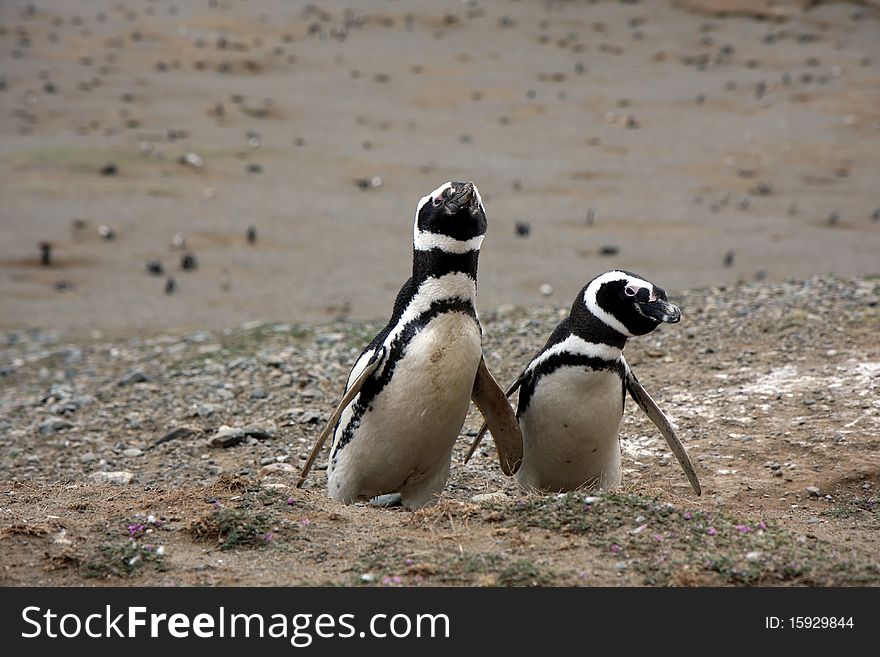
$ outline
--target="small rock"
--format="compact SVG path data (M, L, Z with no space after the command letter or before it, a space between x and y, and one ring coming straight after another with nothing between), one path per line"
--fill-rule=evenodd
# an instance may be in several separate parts
M128 448L123 451L123 456L130 458L141 456L144 452L138 448Z
M147 261L146 266L147 270L150 274L158 276L163 274L163 267L161 263L158 259L151 259Z
M158 445L179 438L186 438L196 433L196 430L190 427L182 426L174 429L164 435L155 441L153 445Z
M130 385L136 383L147 382L152 379L146 373L139 369L134 369L126 373L119 382L119 385Z
M529 236L531 228L530 224L527 222L521 222L517 221L515 225L516 236L517 235L524 238Z
M260 469L257 475L258 479L262 478L267 475L278 474L293 473L295 470L292 464L276 462L265 466Z
M479 503L487 503L504 502L508 497L503 491L496 491L494 492L483 493L474 495L470 498L470 502Z
M79 456L79 462L84 464L92 462L98 459L94 452L87 452Z
M39 431L40 435L45 436L53 435L57 432L74 426L73 424L65 420L58 418L51 418L44 421L39 427Z
M264 399L268 397L267 391L262 387L256 387L251 391L250 396L251 399Z
M819 488L815 486L808 486L805 490L811 497L815 497L817 498L819 497L821 493Z
M276 429L273 423L269 422L269 423L258 425L249 425L243 428L242 431L246 436L258 439L259 440L269 440L274 438L276 433Z
M606 256L613 256L618 254L620 250L618 246L612 245L606 245L599 248L599 255Z
M134 477L133 473L126 471L102 471L91 473L87 478L93 483L97 484L108 483L116 485L126 485L130 483Z
M544 296L551 296L554 291L553 287L548 283L540 284L539 290L540 294Z
M118 166L114 163L110 162L100 169L101 175L106 176L116 176L118 173Z
M245 434L243 430L239 428L233 428L226 426L221 426L217 432L210 440L210 446L227 448L239 444L244 440Z

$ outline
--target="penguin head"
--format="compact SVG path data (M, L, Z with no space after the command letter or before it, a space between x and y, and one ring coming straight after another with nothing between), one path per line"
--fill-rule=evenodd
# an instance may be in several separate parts
M478 188L471 182L446 182L419 201L414 222L414 245L417 250L429 250L437 248L454 253L462 253L479 249L487 227L487 222L485 212Z
M630 337L648 334L662 323L678 323L682 314L678 307L668 302L666 291L634 273L618 270L613 270L596 277L585 286L582 296L583 307L594 316L611 328L626 337Z

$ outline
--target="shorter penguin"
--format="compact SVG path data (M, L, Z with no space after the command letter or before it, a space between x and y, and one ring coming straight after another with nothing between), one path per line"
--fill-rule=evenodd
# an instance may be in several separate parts
M641 277L626 271L613 270L600 275L587 284L575 300L570 315L558 325L545 345L506 392L508 396L519 389L517 416L523 439L523 462L515 477L525 489L560 492L596 485L605 491L621 483L621 455L618 435L627 391L658 428L684 470L695 492L700 496L701 488L693 466L671 423L638 381L621 353L629 338L650 333L662 323L678 323L681 316L680 309L668 301L664 290ZM470 458L482 438L485 426L477 436L464 462Z

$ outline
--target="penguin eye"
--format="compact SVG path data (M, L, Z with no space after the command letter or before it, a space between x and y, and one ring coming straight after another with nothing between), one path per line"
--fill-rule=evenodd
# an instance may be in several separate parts
M432 199L433 206L436 207L442 204L442 200L439 196Z
M627 297L635 297L637 293L636 289L630 286L626 286L624 291Z

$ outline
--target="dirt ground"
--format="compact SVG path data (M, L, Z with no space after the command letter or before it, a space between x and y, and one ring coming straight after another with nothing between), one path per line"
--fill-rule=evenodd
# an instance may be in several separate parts
M880 585L880 195L880 10L876 2L581 1L193 2L37 0L0 3L0 579L0 585L183 585L532 586ZM500 473L488 441L466 467L460 462L481 421L473 408L457 444L449 483L439 504L416 512L335 504L326 497L323 458L302 490L292 485L360 350L382 325L410 265L412 213L419 198L448 179L471 179L481 188L490 228L481 253L479 307L487 361L502 385L515 378L592 275L620 266L662 284L684 319L626 347L627 360L675 424L697 467L704 493L696 498L654 426L629 402L623 425L624 483L620 491L527 496ZM51 244L51 263L40 265L39 242ZM162 264L157 276L144 266L151 258Z
M326 498L324 465L313 472L303 490L292 487L306 455L337 399L348 368L377 325L346 322L314 326L269 325L221 333L169 334L123 341L72 341L36 332L8 333L2 359L9 364L0 380L3 439L0 443L0 580L3 584L264 585L880 585L880 404L877 393L880 382L880 279L814 279L681 292L671 298L685 310L683 322L627 345L627 358L643 383L672 418L697 467L705 494L696 498L655 428L630 402L621 435L624 455L624 488L612 494L525 495L502 475L487 444L466 467L460 461L480 421L472 409L456 448L450 480L439 504L416 512L340 505ZM509 381L540 345L564 309L506 308L484 317L486 359L502 381Z

